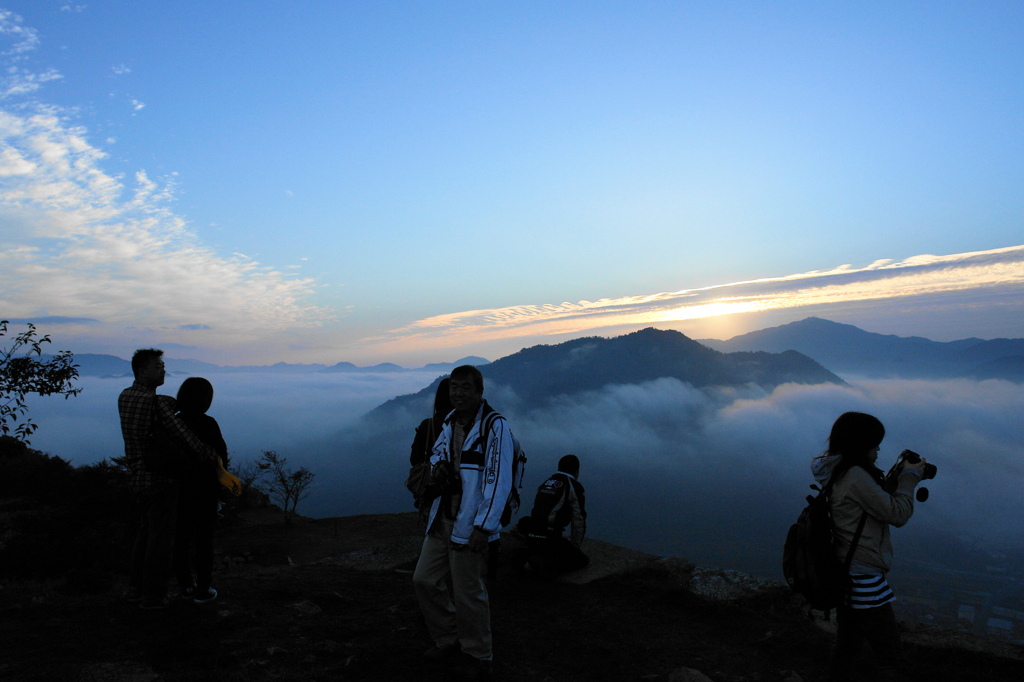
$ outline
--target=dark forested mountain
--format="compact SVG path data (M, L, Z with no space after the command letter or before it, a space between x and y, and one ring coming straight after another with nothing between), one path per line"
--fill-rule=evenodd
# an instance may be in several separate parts
M867 332L854 326L812 317L794 323L744 334L725 341L701 340L708 346L724 352L754 351L781 352L795 350L808 356L835 372L877 377L934 378L964 377L983 378L1001 378L1017 381L1024 381L1024 339L1004 339L986 340L971 338L950 342L938 342L919 337L903 337Z
M524 400L535 402L559 395L598 389L609 384L635 384L662 378L675 378L699 388L714 386L738 386L753 383L769 389L788 382L807 384L834 382L842 383L839 378L808 357L793 351L780 354L760 352L722 353L696 342L679 332L649 328L615 338L588 337L553 345L540 345L525 349L491 363L484 371L488 380L510 387Z
M537 407L559 396L571 395L616 384L637 384L661 378L675 378L698 388L755 384L769 390L783 383L817 384L822 383L844 383L840 378L803 354L792 350L781 353L755 352L723 353L704 346L679 332L649 328L615 338L589 337L572 340L556 345L537 345L497 360L482 368L488 388L498 385L512 390L520 401ZM415 395L397 398L381 406L385 412L394 404L433 396L434 389L432 385Z

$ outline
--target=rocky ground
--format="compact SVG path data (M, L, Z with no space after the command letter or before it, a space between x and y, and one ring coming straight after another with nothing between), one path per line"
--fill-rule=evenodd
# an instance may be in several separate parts
M341 680L443 682L444 672L424 668L419 657L430 644L412 593L410 574L421 536L413 513L298 521L288 528L274 511L249 512L219 532L218 550L221 563L214 582L222 597L206 607L180 602L163 611L142 611L123 600L123 577L82 570L53 583L9 582L0 586L0 680L80 682L236 682ZM806 682L820 679L831 642L831 633L809 620L785 588L725 570L696 568L682 560L667 560L588 540L592 566L562 583L541 582L513 571L504 563L492 588L496 681L537 682L647 681ZM909 680L1006 681L1024 679L1022 650L957 634L932 630L905 633Z

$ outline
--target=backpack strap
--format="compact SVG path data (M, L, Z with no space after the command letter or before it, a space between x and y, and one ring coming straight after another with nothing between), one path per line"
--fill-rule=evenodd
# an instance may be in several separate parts
M482 451L486 449L487 437L493 426L494 421L502 416L488 404L485 403L484 410L482 417L477 439L472 443L473 447L479 443Z
M849 568L852 563L852 557L862 535L866 522L868 514L864 511L859 521L850 547L844 562L844 572L848 574ZM820 493L825 496L828 501L828 506L830 511L829 518L834 530L835 526L832 520L831 510L832 506L831 494L835 481L835 477L830 475L829 479ZM842 473L847 473L849 469Z
M860 519L853 539L844 562L844 573L848 576L850 567L852 564L853 555L861 537L863 531L866 524L868 513L864 511Z
M423 461L429 465L430 459L433 453L433 447L439 435L436 426L436 415L432 415L427 426L424 444L424 457Z
M565 485L560 500L561 505L558 513L564 517L567 512L571 514L567 508L571 491L570 489L573 487L574 479L564 475L564 472L557 472L556 475L563 474L563 478ZM566 524L567 526L571 522L571 515ZM560 537L562 529L558 529Z

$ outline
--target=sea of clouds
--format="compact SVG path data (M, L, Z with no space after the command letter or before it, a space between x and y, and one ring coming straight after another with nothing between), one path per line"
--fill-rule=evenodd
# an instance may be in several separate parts
M554 469L561 454L576 453L582 460L581 478L587 489L590 536L645 551L777 576L781 542L810 490L809 460L823 450L830 425L842 411L857 410L876 414L888 428L878 464L887 469L903 448L913 449L938 466L938 477L928 483L932 499L918 506L909 525L892 533L898 557L923 552L946 537L976 547L1019 546L1024 540L1024 522L1019 499L1024 480L1024 386L1003 381L850 380L849 385L783 385L770 393L755 387L704 392L671 378L638 385L614 386L560 400L542 410L523 403L501 386L488 387L485 397L506 415L529 457L524 492L526 512L536 486ZM314 517L410 511L410 497L402 485L415 426L429 413L429 396L391 412L386 423L362 415L392 397L417 392L437 377L430 373L395 374L223 375L211 377L217 393L210 414L218 418L235 462L256 458L262 450L276 450L294 466L307 466L317 474L316 483L298 511ZM37 398L29 404L38 428L31 445L83 465L123 452L115 401L126 380L85 377L83 394L74 399ZM172 395L183 377L173 377L161 391Z
M437 372L410 371L401 373L209 374L215 393L209 414L217 419L228 444L231 457L236 460L256 459L263 450L277 450L284 456L307 460L310 454L298 451L297 444L329 436L352 424L368 411L393 397L418 391L436 378ZM117 407L118 394L131 383L131 378L102 378L86 376L74 382L84 390L79 396L69 399L33 396L28 399L29 415L39 428L31 438L32 447L69 460L76 465L89 464L124 453ZM186 375L167 376L166 384L157 390L162 394L175 395Z

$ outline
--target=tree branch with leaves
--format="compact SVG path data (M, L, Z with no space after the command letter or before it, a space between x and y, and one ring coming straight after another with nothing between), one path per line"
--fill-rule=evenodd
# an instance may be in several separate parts
M49 335L39 336L34 325L27 322L27 329L11 338L8 346L0 346L0 435L11 435L28 444L29 437L38 427L27 415L26 397L33 393L41 396L63 395L66 399L79 394L82 389L74 387L73 381L78 378L78 368L70 351L60 351L45 361L42 356L42 344L51 343ZM8 334L8 320L0 320L0 339Z

